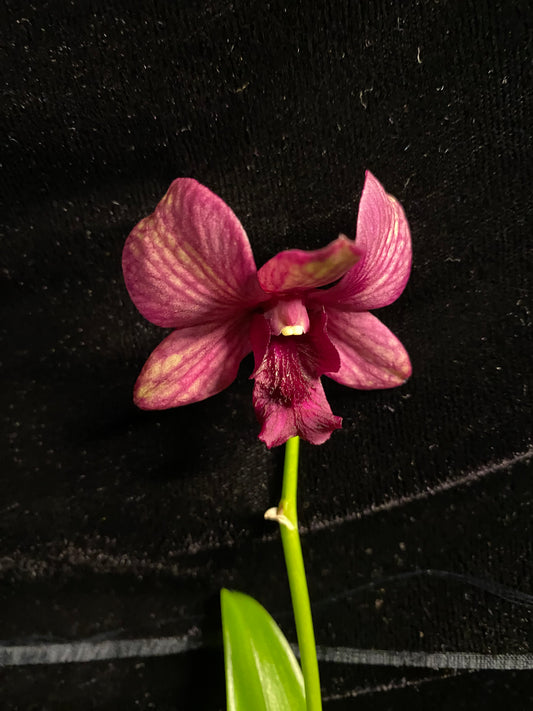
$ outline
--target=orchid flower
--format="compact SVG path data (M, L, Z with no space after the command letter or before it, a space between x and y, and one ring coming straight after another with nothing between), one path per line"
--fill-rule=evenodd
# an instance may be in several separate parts
M311 251L294 249L278 253L257 271L248 237L233 211L216 195L193 179L177 178L151 215L140 221L128 237L123 254L124 279L131 298L142 315L156 325L174 329L150 355L135 384L134 401L141 409L164 409L198 402L223 390L235 379L241 360L252 350L255 358L253 404L261 427L260 438L269 447L280 445L296 434L315 445L324 442L343 421L330 410L320 378L323 374L348 387L360 389L390 388L402 384L412 372L409 357L399 340L369 310L387 306L402 293L410 273L411 245L408 224L400 203L388 193L368 170L359 208L356 240L342 235L323 248Z

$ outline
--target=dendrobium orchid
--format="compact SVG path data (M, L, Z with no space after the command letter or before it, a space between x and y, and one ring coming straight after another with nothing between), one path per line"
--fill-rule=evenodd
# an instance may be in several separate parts
M197 402L220 392L235 379L241 359L252 350L255 358L253 404L261 426L260 438L269 447L280 445L295 434L314 444L322 444L343 421L330 410L320 378L323 374L348 387L360 389L390 388L402 384L412 372L409 357L399 340L369 311L392 303L404 289L411 267L411 244L408 224L399 201L387 194L375 177L368 170L359 208L356 240L342 235L322 249L307 251L296 249L280 252L257 270L248 238L236 215L219 197L193 179L176 179L151 216L142 220L129 235L123 253L124 279L131 298L142 315L157 326L175 328L150 355L134 387L134 401L142 409L165 409Z

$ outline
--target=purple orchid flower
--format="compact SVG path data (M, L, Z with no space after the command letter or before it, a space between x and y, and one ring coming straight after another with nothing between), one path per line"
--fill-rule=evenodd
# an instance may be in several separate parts
M253 349L255 359L253 403L261 427L260 438L269 447L280 445L296 434L314 444L322 444L343 421L330 410L320 379L323 374L348 387L360 389L390 388L402 384L412 372L409 357L399 340L369 311L392 303L404 290L411 267L411 244L408 224L401 205L387 192L368 170L359 209L355 242L342 235L322 249L307 251L295 249L279 253L257 270L246 233L230 207L208 189L192 179L176 179L151 216L142 220L129 235L123 253L124 279L131 298L142 315L157 326L175 328L150 355L134 387L134 401L142 409L164 409L197 402L220 392L235 379L241 359ZM336 282L330 289L319 288Z

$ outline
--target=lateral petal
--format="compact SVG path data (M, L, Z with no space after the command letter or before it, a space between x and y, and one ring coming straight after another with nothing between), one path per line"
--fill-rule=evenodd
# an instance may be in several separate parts
M203 324L174 331L161 342L151 354L138 377L134 390L134 403L142 409L166 409L200 401L216 394L230 385L236 376L241 359L251 350L249 336L250 318L227 322L219 326Z
M264 298L258 286L254 259L246 233L232 210L216 195L193 179L180 178L174 181L152 215L140 221L127 238L123 253L123 269L126 286L134 303L143 316L157 325L176 328L223 320L239 311L243 304L256 303Z
M367 312L346 312L328 308L328 335L340 355L341 367L337 372L326 374L331 378L346 386L359 389L377 389L394 387L402 384L411 375L411 366L408 354L399 340L379 319Z
M383 307L395 301L404 289L410 273L412 252L409 226L401 205L395 198L387 194L377 179L368 170L358 212L356 245L361 251L363 256L351 270L333 288L312 296L313 300L326 306L330 305L345 309L363 311Z
M266 292L279 294L299 290L304 290L329 284L343 276L356 263L360 256L360 250L355 246L355 242L348 239L345 235L342 235L325 247L317 250L308 251L295 249L280 252L263 265L258 272L258 277L261 288Z

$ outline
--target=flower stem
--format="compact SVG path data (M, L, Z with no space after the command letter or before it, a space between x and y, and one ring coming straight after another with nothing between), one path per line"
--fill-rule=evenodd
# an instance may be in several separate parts
M282 491L278 512L283 549L285 558L293 607L303 675L304 679L307 711L321 711L322 707L319 675L314 633L310 603L298 528L297 507L297 492L299 437L289 438L286 444Z

